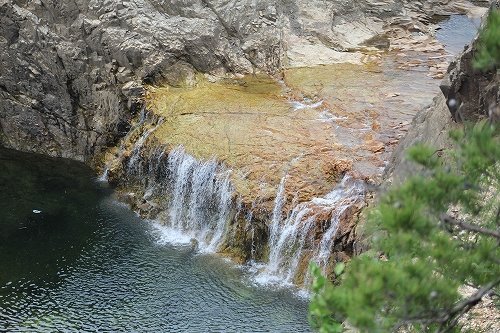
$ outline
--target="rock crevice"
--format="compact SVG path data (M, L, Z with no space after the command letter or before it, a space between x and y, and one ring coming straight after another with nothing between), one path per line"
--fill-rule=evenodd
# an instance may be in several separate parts
M409 24L415 20L424 20L435 14L471 10L471 5L464 1L425 0L396 2L392 1L309 1L287 0L272 2L261 0L199 0L179 1L133 0L24 1L2 0L0 4L0 120L2 144L9 147L92 162L93 158L106 148L113 145L126 133L132 118L142 107L138 97L125 95L121 87L130 82L157 84L174 81L180 75L193 75L195 71L219 75L225 73L249 73L259 70L272 73L287 65L297 66L344 61L359 62L361 56L343 51L363 48L364 43L383 33L386 25L382 20Z

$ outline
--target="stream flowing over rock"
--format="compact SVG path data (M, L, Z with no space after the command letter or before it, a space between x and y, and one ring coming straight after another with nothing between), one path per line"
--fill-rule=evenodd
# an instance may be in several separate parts
M306 269L310 261L316 262L327 271L332 259L339 261L347 259L352 253L354 238L353 231L357 214L365 204L365 183L346 174L338 185L323 197L315 197L306 202L289 201L286 197L285 186L288 176L282 177L270 216L261 203L253 202L250 207L244 207L248 204L235 190L230 179L231 171L214 159L201 161L186 152L182 145L170 150L166 146L155 144L142 146L146 139L157 126L145 131L136 142L128 160L135 163L122 162L123 176L127 178L126 189L135 191L123 193L123 198L145 217L153 218L164 226L162 231L171 243L191 243L201 252L222 252L241 262L267 261L267 265L259 266L258 282L286 284L303 283L309 278ZM112 178L116 169L111 170Z
M481 84L481 88L470 87L461 72L472 68L455 61L445 77L448 64L453 56L434 35L439 26L436 17L458 14L479 18L489 1L433 0L407 1L278 0L188 0L184 1L136 0L88 0L58 1L0 0L0 143L6 147L81 160L103 170L101 179L116 185L122 199L144 217L162 223L174 242L190 243L201 252L219 252L243 263L252 263L257 270L256 281L307 285L309 261L317 262L328 275L336 263L346 261L358 251L359 243L356 227L362 210L372 196L371 189L382 181L385 166L394 167L402 148L395 148L412 125L412 117L430 102L439 89L440 79L446 78L441 87L447 98L459 100L459 110L451 110L457 120L469 117L465 101L486 85L487 96L498 96L498 85ZM440 95L434 103L443 110L446 100ZM440 117L436 125L448 121L450 117Z
M312 62L329 63L345 56L359 62L360 54L340 52L360 47L371 38L382 34L384 25L411 25L414 18L467 10L473 7L466 2L441 0L409 1L322 1L288 1L240 0L236 1L204 0L174 1L142 0L119 1L115 0L96 1L90 0L56 1L0 0L0 142L8 147L89 161L128 132L130 119L141 109L142 84L163 82L175 85L183 81L195 71L219 73L224 72L249 73L259 69L274 73L286 63L302 65Z

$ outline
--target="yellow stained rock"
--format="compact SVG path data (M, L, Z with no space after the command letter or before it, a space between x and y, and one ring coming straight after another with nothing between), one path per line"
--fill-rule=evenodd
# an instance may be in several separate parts
M164 118L164 122L153 134L160 143L165 143L172 147L183 145L187 152L201 159L216 158L232 170L231 180L246 203L258 202L271 209L281 177L287 174L286 191L290 201L295 195L301 202L330 192L343 173L351 172L359 177L370 179L377 178L392 149L388 143L400 137L405 128L397 128L398 124L409 121L413 116L433 95L438 82L427 77L425 73L415 73L398 69L396 62L367 65L340 64L305 68L293 68L285 70L281 81L265 75L252 75L234 79L223 79L212 83L201 77L193 87L170 87L150 88L147 95L148 108Z
M347 171L351 163L340 156L341 146L337 144L334 133L329 125L321 121L318 109L308 108L294 109L281 85L275 79L265 76L250 76L240 79L214 83L202 81L194 88L151 88L148 95L148 107L165 118L164 122L153 135L162 142L172 146L183 145L187 151L198 158L205 159L214 156L233 170L232 179L238 193L248 202L260 199L272 201L281 178L286 174L293 178L300 179L302 182L287 182L287 192L297 192L305 201L314 196L325 194L333 188L341 173Z

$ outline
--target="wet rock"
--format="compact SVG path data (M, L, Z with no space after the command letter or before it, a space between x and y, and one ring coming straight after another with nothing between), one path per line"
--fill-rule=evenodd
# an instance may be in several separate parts
M127 188L119 197L147 218L166 213L160 210L170 198L159 188L157 195L144 195L150 184L161 179L160 185L166 185L172 176L165 164L168 153L177 144L189 145L194 156L203 159L215 155L233 169L232 180L242 201L241 208L227 213L230 232L219 249L241 260L266 259L269 255L269 226L278 184L286 173L290 177L283 213L302 203L310 210L303 218L316 217L303 255L297 264L304 272L313 250L332 223L332 211L314 203L315 199L321 201L346 173L354 171L358 178L375 180L390 150L386 142L395 143L406 129L398 127L382 116L392 103L415 106L425 98L416 98L407 103L385 86L384 77L376 67L382 64L381 50L411 56L414 51L439 55L443 48L432 36L434 26L428 22L433 15L470 11L473 7L464 1L427 0L291 1L270 3L266 0L193 0L169 2L154 0L9 1L0 0L0 142L6 146L92 162L105 148L115 146L119 138L127 136L120 146L107 152L116 159L108 165L110 181ZM361 199L340 214L338 232L333 236L333 254L326 266L346 260L355 252L357 217L365 202ZM442 114L443 97L436 99L434 107L418 117L412 125L416 129L404 141L400 149L427 130L430 137L444 131L450 119ZM450 96L465 96L478 92L467 85L461 69L446 88ZM261 77L258 71L275 74L285 67L328 65L316 68L287 68L282 78L292 88L284 89L270 76ZM158 123L157 119L142 123L147 107L159 110L158 115L168 120L149 138ZM418 68L424 62L404 59L402 68ZM439 62L432 62L432 77L440 76ZM353 76L373 74L369 85ZM330 65L339 62L357 63L346 69ZM457 105L457 113L468 115L466 104ZM352 83L363 87L352 96ZM170 85L166 88L145 88L146 85ZM485 87L488 94L495 95L495 87ZM295 108L290 101L296 101L306 107ZM408 115L398 116L395 121L405 120ZM294 281L304 281L303 274ZM368 130L371 137L362 136Z
M473 11L474 7L465 1L424 0L416 1L362 0L354 3L347 1L291 1L272 3L265 0L251 1L193 0L169 3L154 0L106 1L83 0L75 2L54 1L23 1L1 0L0 5L0 142L9 147L90 161L106 147L112 146L129 128L131 117L141 111L141 104L125 95L122 87L131 81L153 83L166 82L174 86L195 84L195 73L251 73L258 69L274 74L287 65L298 66L346 61L356 63L364 61L361 51L366 48L386 49L388 39L392 49L393 38L389 33L394 25L408 31L417 26L419 32L427 33L425 23L432 15Z

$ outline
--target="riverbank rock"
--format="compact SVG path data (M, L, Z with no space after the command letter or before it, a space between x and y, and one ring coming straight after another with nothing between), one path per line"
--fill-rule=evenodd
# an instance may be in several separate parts
M465 1L426 0L401 2L364 0L354 3L343 1L281 1L273 3L264 0L252 1L193 0L168 2L155 0L105 1L83 0L68 2L51 0L43 1L27 1L0 0L0 143L9 147L91 162L105 148L113 145L130 129L130 120L145 107L136 95L127 94L130 82L156 84L192 84L195 72L210 73L216 76L226 73L251 73L257 70L273 73L288 65L297 66L343 62L361 63L363 49L386 49L394 38L387 34L398 27L406 31L414 23L425 22L435 14L472 12L475 7Z
M418 143L422 143L434 147L439 151L450 148L453 144L448 134L453 129L460 127L464 121L476 121L491 118L494 122L496 115L495 110L500 104L500 72L495 68L488 70L476 70L473 65L473 59L479 44L477 36L449 66L447 73L440 85L441 92L437 94L431 105L418 112L411 124L407 134L401 141L392 155L385 172L384 180L390 182L394 179L400 181L415 171L415 166L407 160L405 155L408 148Z
M461 56L450 64L447 75L443 81L440 87L445 97L448 108L453 118L456 122L475 121L482 119L498 117L495 110L500 104L500 71L495 68L488 70L478 70L474 68L473 63L474 55L478 46L477 40L468 46Z

